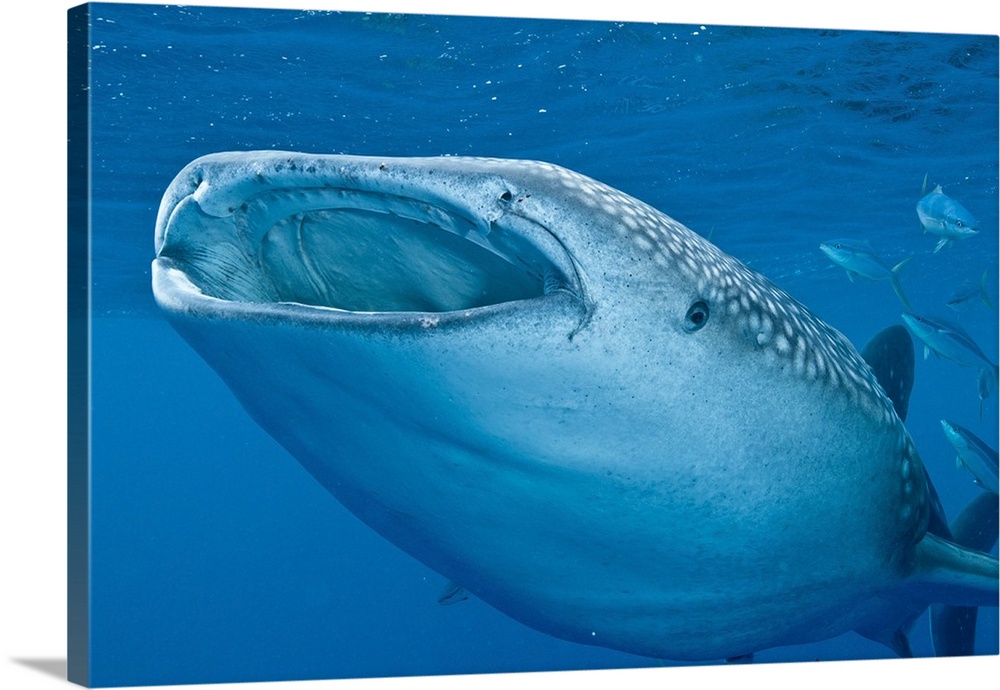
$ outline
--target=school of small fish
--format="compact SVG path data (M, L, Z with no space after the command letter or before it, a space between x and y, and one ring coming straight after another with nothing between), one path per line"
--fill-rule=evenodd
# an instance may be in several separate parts
M985 270L978 281L966 278L943 303L951 310L952 317L934 316L915 312L903 291L899 278L901 271L913 259L912 255L895 262L887 262L880 257L867 240L835 239L822 243L819 250L833 262L845 270L851 282L859 277L874 281L889 281L905 310L901 315L904 324L923 347L925 360L933 353L937 357L974 370L979 400L979 418L982 423L984 404L998 384L998 366L956 319L960 316L972 313L981 305L994 312L994 304L990 296L989 269ZM934 254L960 240L967 240L979 234L979 222L961 203L945 194L941 185L936 185L929 192L926 175L916 210L922 234L929 234L939 238L933 250ZM974 475L976 484L993 493L997 492L997 473L996 452L967 429L953 422L941 420L945 436L956 449L959 465L967 468Z

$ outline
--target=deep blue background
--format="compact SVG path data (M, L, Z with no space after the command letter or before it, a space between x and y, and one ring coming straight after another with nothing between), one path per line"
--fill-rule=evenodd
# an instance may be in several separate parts
M94 4L92 27L93 266L92 673L96 684L170 683L656 665L647 659L565 643L522 627L474 599L448 608L435 604L445 580L386 543L348 514L244 413L222 383L158 315L148 286L156 208L167 183L189 160L212 151L273 148L380 155L481 155L548 160L590 175L658 207L760 270L861 346L877 331L900 320L901 306L887 283L851 282L818 251L820 241L840 237L865 238L891 263L914 255L901 280L917 312L945 313L944 301L959 284L989 271L989 289L996 305L997 250L998 48L996 36L940 35ZM974 371L919 354L908 425L951 517L979 491L955 462L937 421L946 415L997 446L997 399L989 399L981 423ZM920 235L915 209L925 173L980 219L982 235L932 255L935 238ZM821 644L764 652L761 661L887 657L887 651L852 634ZM959 317L994 362L997 358L997 313L979 304ZM981 614L978 653L997 653L996 609ZM912 635L916 654L931 654L924 618Z

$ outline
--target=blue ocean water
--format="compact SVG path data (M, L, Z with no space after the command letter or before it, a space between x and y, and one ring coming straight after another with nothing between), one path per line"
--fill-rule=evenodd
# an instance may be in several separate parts
M181 7L97 3L91 22L93 396L92 673L95 684L173 683L649 666L661 662L561 641L525 628L474 599L444 608L435 602L446 581L378 537L337 504L291 457L252 422L218 378L163 320L152 301L149 270L157 205L168 182L190 160L213 151L263 149L381 155L478 155L548 160L597 178L666 212L772 279L858 345L900 318L901 305L887 283L849 279L817 249L830 238L865 238L891 265L912 255L900 281L916 312L938 314L955 288L988 272L987 291L997 305L998 37L928 34ZM997 447L997 393L987 399L981 421L975 371L919 352L907 424L951 518L980 491L956 464L938 423L946 415ZM926 175L979 218L981 234L934 254L935 237L921 234L915 210ZM826 660L892 656L886 649L852 634L826 642L761 652L757 661ZM957 317L994 362L997 358L997 310L972 302ZM997 613L981 611L976 653L997 653ZM932 655L925 617L911 635L915 655Z

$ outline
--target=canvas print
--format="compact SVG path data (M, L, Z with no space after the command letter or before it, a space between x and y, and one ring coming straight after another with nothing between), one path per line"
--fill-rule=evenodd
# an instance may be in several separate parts
M70 678L81 685L108 686L890 658L997 655L997 355L998 43L997 36L94 3L70 10L70 432Z

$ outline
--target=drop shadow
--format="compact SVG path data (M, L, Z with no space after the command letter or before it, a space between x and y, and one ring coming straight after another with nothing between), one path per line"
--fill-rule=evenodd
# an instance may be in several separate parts
M67 659L63 658L13 658L12 661L37 671L57 678L63 680L67 680Z

